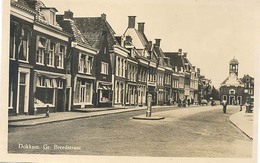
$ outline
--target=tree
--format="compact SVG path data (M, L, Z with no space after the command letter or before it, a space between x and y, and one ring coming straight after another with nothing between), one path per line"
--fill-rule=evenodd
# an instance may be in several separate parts
M218 90L213 86L211 94L211 97L215 100L220 100L220 95Z

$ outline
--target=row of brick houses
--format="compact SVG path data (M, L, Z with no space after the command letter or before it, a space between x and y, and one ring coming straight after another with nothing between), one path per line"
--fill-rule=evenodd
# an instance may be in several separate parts
M180 99L189 99L195 102L199 102L201 94L199 87L200 70L191 64L187 57L187 53L182 52L180 48L178 52L163 52L160 45L162 39L155 39L154 43L146 37L144 28L145 22L138 23L138 29L135 28L136 22L136 16L129 16L128 25L124 34L117 35L106 19L106 15L102 13L100 17L74 17L72 11L65 11L63 15L56 15L57 11L54 7L46 7L42 1L38 0L11 0L10 23L10 35L9 98L8 108L11 115L24 114L33 114L35 109L39 112L45 112L47 105L52 112L61 111L70 111L76 109L92 107L108 107L132 105L135 106L141 106L146 105L146 98L148 94L152 94L153 105L165 105L171 102L176 102Z

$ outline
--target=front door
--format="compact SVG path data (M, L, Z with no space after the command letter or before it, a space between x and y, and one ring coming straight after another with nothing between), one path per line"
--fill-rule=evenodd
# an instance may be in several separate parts
M21 71L20 75L19 90L19 105L18 103L19 109L19 114L24 114L25 106L26 89L26 73L22 73Z
M230 105L234 105L235 99L235 97L234 96L230 96L229 99L229 103Z

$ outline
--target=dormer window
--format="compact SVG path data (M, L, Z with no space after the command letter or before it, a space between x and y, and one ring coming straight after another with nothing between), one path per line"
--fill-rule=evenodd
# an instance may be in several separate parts
M57 9L55 8L41 8L41 11L45 18L47 22L51 25L55 25L56 23L56 15Z

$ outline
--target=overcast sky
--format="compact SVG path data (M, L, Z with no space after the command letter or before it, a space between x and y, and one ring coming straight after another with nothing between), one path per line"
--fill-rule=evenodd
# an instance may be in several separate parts
M110 0L108 4L108 0L54 0L42 0L47 7L55 7L61 13L69 9L74 12L74 16L87 17L95 17L99 16L103 13L107 14L107 19L110 24L117 34L123 34L127 28L128 22L128 16L136 16L136 22L145 22L145 33L148 39L152 41L156 38L162 39L161 44L162 50L166 52L177 51L180 47L184 52L188 52L188 58L194 66L201 68L201 73L212 80L213 84L217 87L228 77L228 67L229 61L235 57L239 62L239 78L246 74L256 77L256 69L258 61L258 57L260 50L260 12L259 10L260 0L202 0L167 0L163 1L147 0Z

